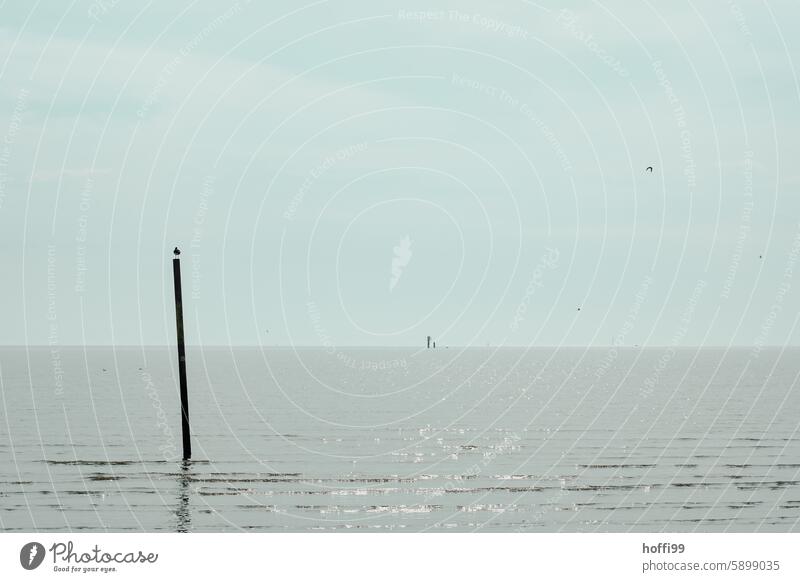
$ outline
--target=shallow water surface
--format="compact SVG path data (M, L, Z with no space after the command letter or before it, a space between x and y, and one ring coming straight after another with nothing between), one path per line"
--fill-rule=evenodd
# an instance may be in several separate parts
M800 514L800 397L796 388L800 350L624 348L451 349L193 348L187 353L194 461L180 462L180 426L174 349L164 348L19 348L0 348L0 528L6 531L604 531L797 531Z

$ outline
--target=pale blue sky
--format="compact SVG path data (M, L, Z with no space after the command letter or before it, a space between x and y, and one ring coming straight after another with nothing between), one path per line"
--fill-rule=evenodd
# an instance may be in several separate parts
M430 2L410 4L363 0L346 2L57 2L0 3L0 258L4 266L1 344L165 344L174 341L170 249L182 246L188 342L206 344L421 345L429 333L446 345L606 345L616 333L624 344L796 344L800 283L796 237L800 236L800 41L794 31L800 15L797 2L568 2ZM400 255L394 250L406 236L412 243Z

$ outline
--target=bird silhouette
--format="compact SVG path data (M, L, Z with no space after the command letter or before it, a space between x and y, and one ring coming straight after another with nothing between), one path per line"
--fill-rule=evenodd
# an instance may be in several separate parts
M652 166L648 166L646 169L646 171L651 173L653 172L653 168Z
M176 246L173 251L173 253L176 257L180 255L181 253L181 252L177 246Z

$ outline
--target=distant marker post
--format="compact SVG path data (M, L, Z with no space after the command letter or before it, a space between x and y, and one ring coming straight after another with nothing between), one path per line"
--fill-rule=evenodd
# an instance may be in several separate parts
M178 352L178 359L180 386L180 392L182 427L183 459L188 461L191 457L191 449L189 415L185 354L182 301L180 262L180 251L176 246L174 250L173 267L176 321Z

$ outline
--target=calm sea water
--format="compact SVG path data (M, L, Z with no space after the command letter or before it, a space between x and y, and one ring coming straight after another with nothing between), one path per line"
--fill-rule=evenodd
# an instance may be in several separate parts
M738 531L798 531L800 518L800 350L696 349L434 349L189 349L188 357L194 461L181 463L175 350L164 348L61 348L0 348L0 529L7 531L531 531Z

